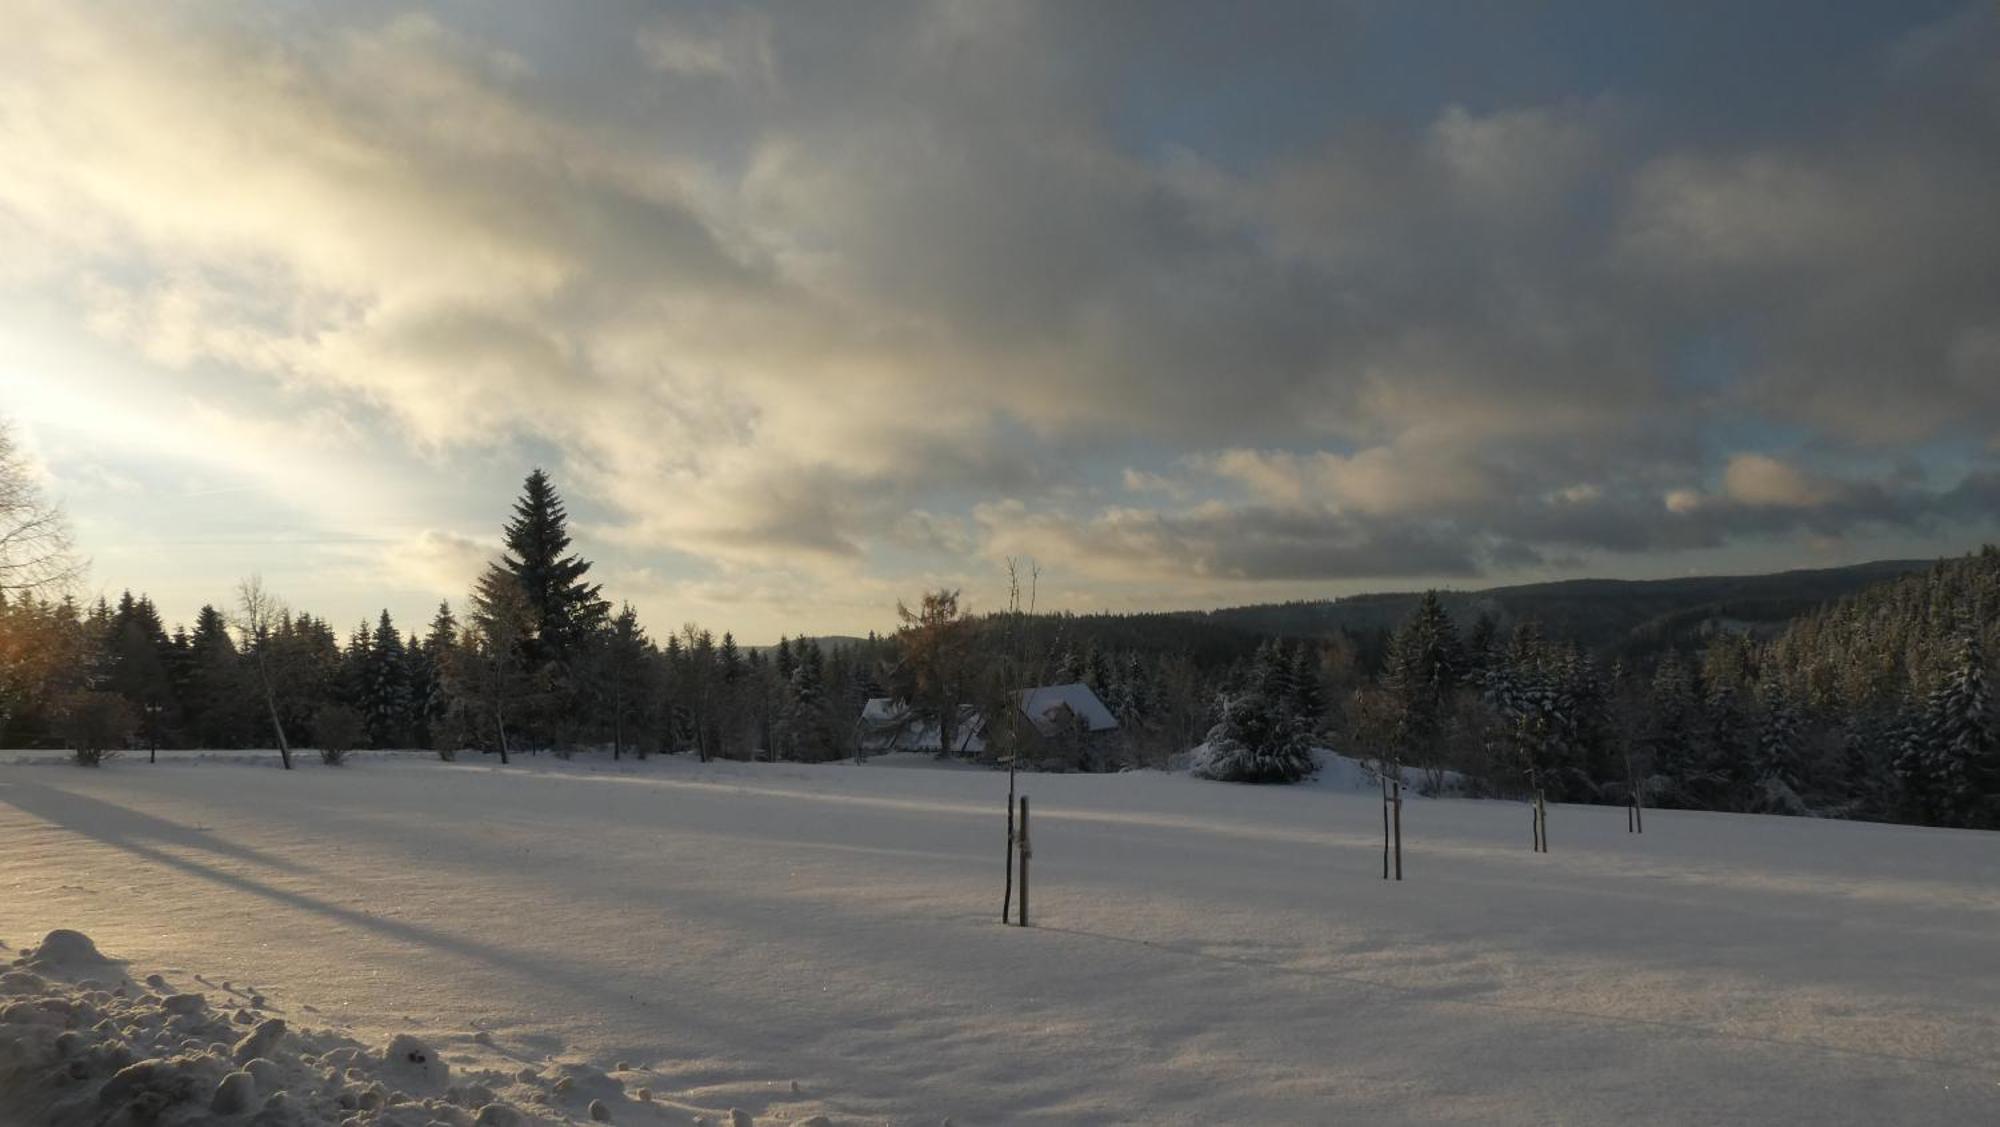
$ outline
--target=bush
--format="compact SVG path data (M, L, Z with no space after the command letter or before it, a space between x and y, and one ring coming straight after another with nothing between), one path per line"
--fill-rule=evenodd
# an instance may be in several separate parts
M313 730L322 760L327 765L340 765L362 740L366 727L363 717L354 709L344 705L335 704L321 707L314 716Z
M1250 783L1294 783L1307 777L1317 768L1306 731L1258 692L1250 691L1226 702L1223 720L1212 728L1203 744L1192 754L1190 768L1194 776L1222 781Z
M137 726L136 714L129 703L116 694L96 691L70 693L58 703L58 713L63 736L73 749L74 760L78 765L97 766L127 744Z

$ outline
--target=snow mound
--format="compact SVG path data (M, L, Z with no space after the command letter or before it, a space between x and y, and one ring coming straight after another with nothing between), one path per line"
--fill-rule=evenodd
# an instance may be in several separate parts
M0 1108L17 1122L59 1127L185 1127L196 1124L295 1127L341 1124L413 1127L549 1123L499 1100L484 1083L450 1086L450 1069L429 1044L410 1034L397 1035L379 1054L332 1030L293 1029L281 1018L266 1018L245 1034L232 1016L211 1010L202 994L155 992L156 975L143 986L103 969L111 964L82 933L62 929L0 973ZM478 1075L504 1087L504 1077Z
M48 933L41 944L31 950L23 959L25 965L37 967L63 967L104 965L110 962L97 949L94 942L81 932L68 929L57 929Z

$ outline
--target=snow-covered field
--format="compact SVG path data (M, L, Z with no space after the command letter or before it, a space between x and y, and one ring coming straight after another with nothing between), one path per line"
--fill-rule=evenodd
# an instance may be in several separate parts
M1529 813L1516 803L1412 799L1406 809L1406 882L1380 881L1380 805L1349 772L1298 788L1247 788L1158 774L1023 777L1034 806L1033 929L999 926L1004 775L922 768L528 760L516 768L372 755L338 769L221 755L116 762L96 772L24 759L0 767L0 965L58 926L85 931L129 973L236 1008L253 992L295 1029L336 1030L373 1047L406 1032L440 1048L455 1076L540 1074L497 1095L543 1115L585 1119L588 1094L620 1123L723 1121L734 1107L767 1124L824 1115L834 1124L1167 1123L2000 1123L2000 834L1654 811L1643 836L1627 835L1621 809L1553 808L1550 855L1529 852ZM553 1091L564 1065L591 1085Z

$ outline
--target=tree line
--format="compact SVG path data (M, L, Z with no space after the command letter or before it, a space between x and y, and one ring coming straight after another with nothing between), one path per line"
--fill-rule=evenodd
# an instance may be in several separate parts
M656 640L630 604L611 605L572 546L563 503L545 472L529 474L503 530L504 553L479 576L459 611L446 602L417 630L381 614L341 634L319 616L287 609L254 579L171 633L143 594L89 604L0 583L0 745L201 747L309 746L334 757L355 746L516 755L604 746L614 756L683 753L705 758L823 761L857 754L861 706L872 697L894 698L956 748L961 725L981 727L974 758L1059 770L1190 765L1197 774L1224 780L1285 783L1308 776L1325 750L1420 773L1429 789L1547 796L1550 800L1884 819L1953 826L2000 826L2000 739L1986 691L2000 605L2000 550L1990 548L1866 590L1798 618L1772 638L1717 627L1700 643L1608 665L1575 641L1484 615L1461 627L1431 591L1393 631L1277 639L1172 616L1037 614L1016 583L1009 608L975 616L950 589L925 593L892 634L831 643L790 637L765 650L691 624ZM1120 723L1110 747L1021 739L1020 689L1074 681L1088 685Z
M1300 642L1320 655L1314 663L1284 656L1284 644L1269 641L1218 696L1220 719L1195 767L1217 777L1285 781L1307 774L1299 746L1327 746L1380 765L1419 769L1433 789L1452 779L1464 793L1544 793L1548 800L1900 821L1929 825L2000 829L2000 730L1987 688L2000 629L2000 548L1988 546L1966 557L1941 561L1925 572L1888 581L1794 619L1773 638L1718 628L1698 647L1665 649L1647 669L1616 662L1608 668L1572 641L1546 636L1532 620L1505 632L1483 615L1463 634L1433 591L1388 639L1384 655L1372 668L1350 659L1351 639Z

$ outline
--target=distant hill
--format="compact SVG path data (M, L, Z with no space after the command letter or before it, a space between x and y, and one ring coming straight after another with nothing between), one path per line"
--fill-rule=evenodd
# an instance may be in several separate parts
M817 644L824 654L838 648L858 646L866 643L867 639L863 637L843 635L827 635L815 637L800 636L788 639L793 648L809 642ZM747 646L746 650L768 653L776 651L777 646L773 645Z
M1884 560L1842 567L1753 575L1691 577L1655 580L1580 579L1440 593L1448 610L1463 632L1482 614L1491 616L1503 637L1522 621L1537 621L1550 636L1572 640L1603 657L1643 658L1669 645L1688 645L1720 630L1774 637L1794 618L1878 584L1933 567L1932 560ZM1263 637L1312 638L1343 632L1354 639L1365 665L1378 660L1384 637L1411 614L1422 592L1414 591L1192 611L1037 615L1030 648L1043 652L1094 646L1143 653L1186 653L1204 667L1247 657ZM826 650L865 643L859 637L825 636L809 640Z
M1638 655L1723 630L1775 635L1793 617L1878 583L1932 567L1931 560L1884 560L1836 568L1799 570L1764 575L1693 577L1655 580L1583 579L1440 593L1446 606L1463 631L1483 613L1491 616L1504 634L1520 621L1537 620L1551 636L1570 638L1594 652L1610 655ZM1180 617L1260 635L1309 638L1342 630L1360 640L1395 627L1407 617L1421 597L1420 591L1361 595L1331 600L1255 605L1200 612L1181 612Z

